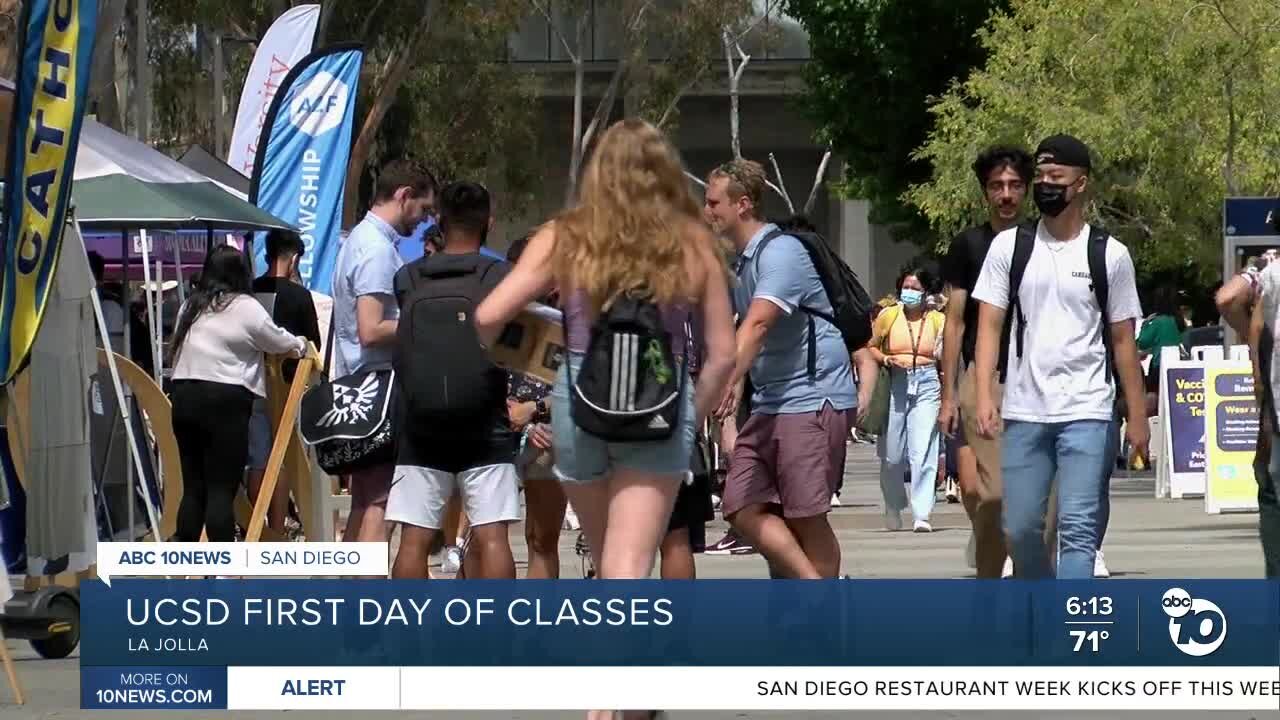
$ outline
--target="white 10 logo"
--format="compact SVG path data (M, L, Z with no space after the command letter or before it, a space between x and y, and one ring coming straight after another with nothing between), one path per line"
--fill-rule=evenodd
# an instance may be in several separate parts
M1183 588L1171 588L1164 593L1161 605L1163 610L1169 617L1169 634L1175 646L1184 653L1196 657L1206 656L1216 651L1226 639L1227 621L1225 615L1215 603L1204 599L1194 598Z

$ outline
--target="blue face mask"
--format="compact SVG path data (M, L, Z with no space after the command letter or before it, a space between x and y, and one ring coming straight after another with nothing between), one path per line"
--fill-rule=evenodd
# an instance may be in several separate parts
M919 290L909 289L902 289L900 292L900 299L903 304L910 307L918 306L923 303L924 296L923 292Z

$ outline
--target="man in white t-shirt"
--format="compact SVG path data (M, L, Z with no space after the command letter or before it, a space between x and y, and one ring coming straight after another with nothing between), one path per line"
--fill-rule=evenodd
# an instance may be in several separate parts
M1030 250L1019 286L1010 292L1019 228L1006 229L994 238L972 296L981 303L976 358L978 429L985 436L1000 430L1001 418L991 398L1007 311L1014 306L1008 344L1003 413L1002 474L1004 478L1004 524L1017 578L1039 579L1053 576L1043 534L1049 493L1056 476L1059 553L1058 578L1093 578L1103 496L1114 458L1113 417L1117 378L1122 387L1128 410L1126 433L1135 452L1145 455L1149 439L1141 370L1134 332L1134 321L1141 317L1132 261L1126 248L1114 238L1097 239L1105 244L1106 293L1095 287L1088 258L1092 232L1083 215L1091 165L1088 147L1072 136L1058 135L1042 141L1035 154L1037 168L1032 197L1043 216L1023 245ZM1105 314L1099 304L1099 294L1107 295Z

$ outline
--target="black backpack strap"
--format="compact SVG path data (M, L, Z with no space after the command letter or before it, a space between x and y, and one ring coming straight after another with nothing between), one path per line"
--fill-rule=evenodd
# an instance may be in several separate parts
M764 236L758 244L753 260L753 267L757 278L759 274L759 267L760 259L765 249L770 242L778 237L789 234L780 229L776 228Z
M335 341L336 307L331 310L331 316L327 336L325 356L322 373L322 381L327 382L330 377L330 371Z
M1015 347L1016 357L1021 359L1023 354L1023 344L1026 320L1021 307L1019 292L1027 266L1035 248L1037 222L1030 222L1017 225L1014 252L1011 260L1009 276L1008 309L1005 319L1005 331L1001 334L1011 338ZM999 372L1001 382L1006 381L1008 369L1008 343L1001 348L1002 357ZM1013 326L1015 317L1017 322L1016 335Z
M1106 376L1109 383L1113 374L1114 362L1113 350L1110 332L1109 307L1109 282L1106 259L1106 251L1110 235L1106 230L1097 226L1091 226L1088 240L1087 259L1093 291L1101 312L1102 337L1105 353L1107 371Z
M807 372L810 377L816 377L817 348L815 316L822 318L834 326L836 322L834 315L801 304L797 309L806 314L808 323L807 362ZM763 237L757 247L753 261L757 278L759 274L759 261L767 244L777 237L786 236L796 237L794 233L775 228ZM803 245L804 241L796 238ZM810 254L806 250L806 257Z

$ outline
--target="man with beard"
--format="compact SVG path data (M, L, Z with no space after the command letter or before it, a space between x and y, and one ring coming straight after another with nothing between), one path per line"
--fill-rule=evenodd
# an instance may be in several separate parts
M1017 224L1034 169L1031 155L1019 147L993 146L979 154L972 167L988 204L988 222L968 229L952 239L943 271L943 281L950 285L940 371L943 378L942 401L938 422L943 433L955 438L956 464L964 506L972 524L977 574L979 578L1000 578L1007 556L1002 524L1002 495L999 437L985 438L976 432L976 400L973 367L978 327L978 302L969 300L995 236ZM1003 389L997 382L995 392L1000 395Z
M397 333L399 311L394 294L394 278L404 263L397 249L398 238L407 235L434 210L437 183L430 173L405 161L394 161L378 174L372 206L343 243L336 260L333 280L335 377L373 370L390 370ZM352 506L343 538L351 541L386 542L390 537L384 516L395 467L393 462L353 473L350 479Z

